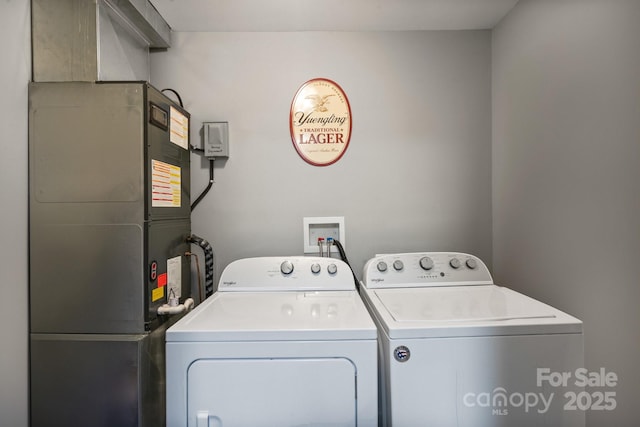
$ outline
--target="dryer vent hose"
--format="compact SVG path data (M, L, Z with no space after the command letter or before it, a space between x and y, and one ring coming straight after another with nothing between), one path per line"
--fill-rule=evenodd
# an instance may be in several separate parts
M212 246L207 241L202 238L192 234L187 240L189 243L193 243L199 246L203 250L205 257L205 299L213 294L214 286L214 263Z

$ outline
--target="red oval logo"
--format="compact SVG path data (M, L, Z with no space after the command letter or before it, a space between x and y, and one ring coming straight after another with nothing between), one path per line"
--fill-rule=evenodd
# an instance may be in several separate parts
M293 144L301 158L313 166L328 166L338 161L345 153L350 141L352 124L351 111L347 96L338 84L328 79L322 78L318 78L307 81L299 88L292 101L290 113L290 131Z

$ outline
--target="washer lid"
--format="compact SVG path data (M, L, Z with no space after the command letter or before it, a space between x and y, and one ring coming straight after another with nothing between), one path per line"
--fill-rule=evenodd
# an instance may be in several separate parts
M385 330L392 338L470 336L558 333L581 333L582 325L580 321L550 306L507 288L491 285L450 287L427 288L374 289L368 292Z
M303 340L351 340L376 339L376 328L357 291L283 292L217 292L167 330L166 341L204 341L208 342L227 341L280 341Z

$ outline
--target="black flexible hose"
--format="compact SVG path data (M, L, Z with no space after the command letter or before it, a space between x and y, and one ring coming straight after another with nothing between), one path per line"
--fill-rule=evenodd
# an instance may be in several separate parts
M349 267L352 273L354 280L357 291L358 290L360 289L360 284L354 271L349 262L347 258L346 253L342 245L338 240L334 239L333 240L333 241L337 248L340 255L341 260L345 262Z
M175 94L178 100L180 106L184 108L183 102L181 97L177 91L171 88L164 88L166 89L162 89L161 92L169 91Z
M189 243L193 243L198 245L203 250L205 257L205 299L213 294L214 284L214 262L213 251L212 247L209 242L198 236L192 234L187 240Z
M209 169L209 174L210 176L208 185L198 197L191 205L191 210L192 212L195 208L205 196L211 188L214 182L214 159L212 158L208 160L210 161Z

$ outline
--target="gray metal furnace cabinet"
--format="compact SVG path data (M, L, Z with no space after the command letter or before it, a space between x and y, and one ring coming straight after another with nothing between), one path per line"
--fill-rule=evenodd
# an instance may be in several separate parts
M164 426L164 331L174 320L157 315L157 310L172 295L182 301L190 296L190 267L186 253L189 249L190 207L189 114L146 82L61 83L31 83L29 90L30 285L30 358L31 426Z

